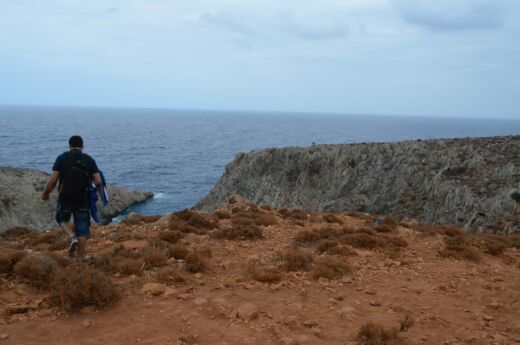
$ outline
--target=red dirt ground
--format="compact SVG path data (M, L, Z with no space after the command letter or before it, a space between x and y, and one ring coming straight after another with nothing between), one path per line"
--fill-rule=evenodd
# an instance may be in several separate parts
M444 235L423 236L417 233L414 225L399 225L393 234L405 240L409 246L399 251L353 249L357 255L340 258L353 268L352 272L336 280L312 280L309 272L283 272L280 283L271 284L248 280L244 265L251 259L276 268L281 267L279 256L292 245L295 235L303 229L330 227L360 229L367 226L367 218L355 215L337 214L345 224L330 224L309 219L321 215L315 212L301 227L274 210L264 212L277 218L278 225L261 226L265 238L256 241L214 239L208 234L187 234L182 241L191 248L210 248L212 253L205 271L197 274L185 273L190 278L186 283L174 284L159 285L156 297L141 290L144 284L156 281L155 274L159 268L146 269L136 277L110 273L123 292L121 299L109 307L102 309L87 307L76 313L69 313L52 306L47 300L48 291L36 292L21 279L5 274L0 277L0 339L0 345L61 344L213 344L217 345L260 344L357 344L356 333L363 324L370 321L386 327L398 327L408 313L416 321L409 330L399 334L409 344L472 344L479 345L520 344L520 250L511 247L498 257L482 253L481 262L463 261L440 257L437 252L444 247ZM91 257L106 253L120 243L127 247L149 246L149 239L167 226L164 217L156 223L116 224L94 228L89 250ZM230 219L220 219L218 228L232 227ZM168 265L178 267L180 262L170 259Z

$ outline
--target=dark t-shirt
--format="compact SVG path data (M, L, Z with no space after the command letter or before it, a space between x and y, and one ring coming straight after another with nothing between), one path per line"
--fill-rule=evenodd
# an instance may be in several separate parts
M66 163L71 155L81 153L82 151L78 149L72 149L72 150L65 152L58 156L51 170L60 172L59 180L61 185L63 183L63 179L68 175L68 170L67 172L68 167ZM94 159L87 154L82 153L88 162L88 168L89 174L92 178L92 175L99 172L98 167Z

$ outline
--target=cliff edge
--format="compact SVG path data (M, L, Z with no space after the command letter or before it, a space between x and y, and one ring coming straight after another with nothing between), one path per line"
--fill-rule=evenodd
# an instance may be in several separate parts
M229 195L239 194L251 202L270 205L277 208L284 207L323 211L356 211L416 218L428 223L455 224L482 231L510 233L520 231L520 155L520 136L476 138L359 144L317 145L305 148L291 148L269 149L248 153L240 153L226 166L224 174L207 196L196 204L195 208L205 211L215 210Z
M31 169L0 167L0 232L15 226L25 227L39 230L43 230L57 226L54 218L57 199L57 194L56 190L52 193L49 201L45 202L41 200L41 194L49 176L47 173ZM108 224L112 218L130 206L136 203L142 202L152 197L153 193L137 191L121 187L109 185L108 189L111 201L105 208L99 203L100 219L102 224Z

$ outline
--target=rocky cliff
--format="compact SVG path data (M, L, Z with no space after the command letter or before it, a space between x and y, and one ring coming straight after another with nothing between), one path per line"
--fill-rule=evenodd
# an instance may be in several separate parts
M520 136L478 138L339 145L317 145L305 148L266 149L256 152L238 154L233 161L226 166L224 174L208 195L194 207L206 211L214 210L228 195L239 194L252 202L279 207L296 207L313 210L373 212L379 214L391 214L401 217L412 217L430 223L451 223L483 231L512 233L520 231Z
M41 200L41 194L49 176L47 173L35 170L18 168L0 167L0 232L7 229L15 226L19 226L41 230L56 227L56 223L54 219L55 210L57 199L57 194L56 190L52 193L49 201L45 202ZM109 223L111 219L133 204L145 201L153 196L153 193L136 191L121 187L118 187L109 185L108 188L111 200L108 206L104 207L98 204L98 209L100 212L100 219L103 224Z

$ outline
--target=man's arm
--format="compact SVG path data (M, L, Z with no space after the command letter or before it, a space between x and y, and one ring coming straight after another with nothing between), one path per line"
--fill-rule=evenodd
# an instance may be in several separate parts
M59 178L60 172L54 170L51 175L42 194L42 200L49 200L49 196L50 194L56 186L59 180Z
M95 173L91 176L93 176L93 180L95 184L97 189L101 189L100 188L102 184L102 180L101 177L99 173Z

